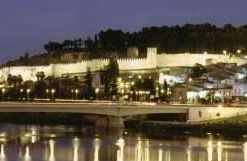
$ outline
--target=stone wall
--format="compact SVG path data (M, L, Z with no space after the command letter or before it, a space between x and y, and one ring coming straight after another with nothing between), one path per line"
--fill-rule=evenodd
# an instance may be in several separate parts
M157 57L157 66L160 67L168 67L185 66L190 67L195 65L195 63L200 63L198 64L206 65L208 61L209 62L216 63L220 62L231 63L238 63L238 65L240 65L246 63L247 63L247 62L245 59L241 59L240 57L231 56L222 54L201 54L197 53L199 54L158 54Z
M208 62L215 63L219 62L234 63L238 63L238 65L247 63L246 59L241 59L240 57L236 57L227 55L219 54L157 54L157 48L147 48L147 58L122 58L117 60L121 71L136 70L154 69L158 68L167 67L185 66L189 67L194 66L196 62L205 66ZM60 77L64 74L71 74L82 73L86 72L88 66L92 71L96 71L101 69L108 64L109 60L107 59L94 59L92 60L88 60L75 63L59 64L51 64L47 66L25 66L7 67L0 69L0 81L6 80L8 74L17 75L22 75L23 80L36 80L36 73L42 71L44 72L46 76L51 76Z

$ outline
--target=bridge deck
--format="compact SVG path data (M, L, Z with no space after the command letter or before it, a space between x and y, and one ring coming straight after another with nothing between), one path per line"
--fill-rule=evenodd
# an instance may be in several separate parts
M10 103L4 102L6 103L0 103L0 112L48 112L69 113L77 113L98 114L115 116L119 116L138 115L143 114L164 113L188 113L189 111L189 107L185 107L168 105L161 106L149 105L137 105L133 106L129 105L111 104L107 104L77 103Z

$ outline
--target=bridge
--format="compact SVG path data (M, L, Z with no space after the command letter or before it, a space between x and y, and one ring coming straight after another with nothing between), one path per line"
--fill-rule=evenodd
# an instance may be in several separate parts
M148 114L169 113L183 113L187 114L189 112L189 108L187 107L176 106L168 105L159 106L153 105L127 105L115 104L83 103L12 103L8 102L10 103L0 103L0 112L37 112L58 113L76 113L97 114L111 116L126 116L137 115Z
M147 104L129 105L125 105L114 103L63 103L55 102L51 103L25 102L27 103L19 102L2 102L0 105L0 112L34 112L43 113L41 112L50 113L78 113L103 115L107 116L107 122L106 124L113 127L117 126L123 126L123 122L122 118L126 116L140 115L151 114L158 114L173 113L186 114L188 121L197 121L213 119L217 118L234 116L236 115L247 114L247 108L243 107L228 107L206 106L184 105L167 105L169 104L161 105L151 105ZM98 120L98 124L101 125L102 120Z

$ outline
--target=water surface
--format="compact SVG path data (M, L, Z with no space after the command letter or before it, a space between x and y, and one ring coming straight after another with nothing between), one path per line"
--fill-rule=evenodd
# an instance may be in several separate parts
M247 161L247 141L242 137L228 140L220 135L213 135L209 134L204 137L199 137L189 136L188 134L180 135L169 134L168 132L164 132L164 137L158 139L150 137L142 133L133 133L127 130L113 130L65 126L55 126L51 127L47 126L16 125L8 124L0 124L0 161Z

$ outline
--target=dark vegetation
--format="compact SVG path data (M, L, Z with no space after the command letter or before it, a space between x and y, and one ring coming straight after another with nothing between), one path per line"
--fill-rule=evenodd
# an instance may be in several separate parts
M222 53L223 49L231 53L235 54L238 49L241 49L243 53L246 53L247 45L247 25L235 27L230 24L227 24L222 27L218 27L208 23L204 24L188 24L181 26L176 25L176 26L145 27L140 31L131 33L120 30L116 30L110 29L97 33L93 38L89 37L85 39L80 38L72 39L67 39L61 42L56 42L54 41L44 44L44 48L47 52L47 53L30 57L28 53L24 54L18 61L10 61L5 65L14 65L18 62L19 65L35 65L39 64L42 65L52 63L59 63L59 56L64 53L70 53L85 52L89 53L89 58L97 58L109 56L109 53L115 52L119 57L126 56L126 49L130 46L138 46L140 53L146 53L146 47L153 46L157 47L159 53L164 52L168 53L189 52L193 53L206 51L209 53ZM139 55L143 57L143 54Z

